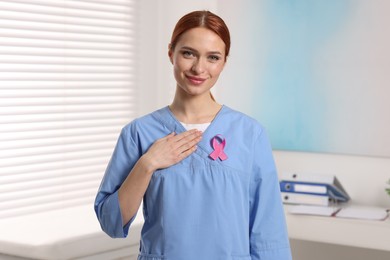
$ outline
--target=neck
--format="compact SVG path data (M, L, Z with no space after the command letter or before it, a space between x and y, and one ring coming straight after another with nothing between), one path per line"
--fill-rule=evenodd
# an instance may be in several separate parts
M174 99L171 105L169 106L172 112L178 120L184 123L196 124L203 123L208 123L212 121L218 112L221 108L221 105L219 104L212 98L211 93L206 93L202 96L198 96L190 97L180 95L177 90Z

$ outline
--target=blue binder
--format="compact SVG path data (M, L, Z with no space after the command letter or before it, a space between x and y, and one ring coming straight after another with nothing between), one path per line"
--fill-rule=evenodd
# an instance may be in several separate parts
M292 180L291 178L285 178L288 180L280 180L280 188L281 192L287 192L294 193L315 195L322 196L327 196L335 201L346 202L351 198L349 196L335 176L327 176L326 180L320 176L317 178L309 178L305 175L300 174L295 176L301 176ZM320 181L323 180L323 182L310 182L315 179Z
M349 196L345 193L336 187L328 184L310 183L300 182L280 181L280 188L282 192L287 192L305 194L315 195L322 196L329 196L331 199L344 202L349 200Z

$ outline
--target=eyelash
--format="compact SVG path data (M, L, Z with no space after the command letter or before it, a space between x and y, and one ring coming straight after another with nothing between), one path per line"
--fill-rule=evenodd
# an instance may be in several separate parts
M196 55L192 52L187 50L183 50L185 51L182 51L182 55L186 58L190 58L195 56ZM215 55L212 55L207 58L213 62L216 62L220 60L221 58L219 56Z
M185 50L185 51L182 52L183 56L186 57L186 58L191 56L191 57L195 55L190 51Z
M208 58L211 59L213 61L219 61L220 59L220 57L215 55L212 55Z

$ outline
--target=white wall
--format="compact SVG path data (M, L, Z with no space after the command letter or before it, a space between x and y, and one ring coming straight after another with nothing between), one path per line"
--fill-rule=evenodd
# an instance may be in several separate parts
M257 0L227 1L220 0L218 4L218 12L226 21L231 31L232 43L231 56L217 88L217 99L252 116L257 118L259 106L255 96L261 95L258 89L263 82L259 82L259 78L266 77L264 69L267 65L261 57L266 57L267 52L266 39L260 39L259 35L263 36L278 37L270 32L275 25L270 24L263 16L270 15L261 12L273 1L268 0L256 1ZM275 155L279 172L288 171L302 171L312 173L324 173L337 175L355 202L386 207L390 207L390 198L384 191L387 181L390 177L390 158L382 157L356 156L333 154L275 151ZM368 2L360 0L349 4L347 8L362 15L362 5L365 9L374 10L381 6L388 9L389 5L386 1L375 0L371 4L371 9L367 7ZM388 120L388 111L383 111L381 115L384 121ZM381 60L377 68L379 70L383 69L386 64ZM372 84L382 85L382 81L372 81ZM350 136L358 129L350 128ZM315 138L326 140L327 136L318 136ZM363 136L364 140L369 140L374 138L369 136ZM304 4L304 1L297 1L291 4ZM377 20L382 20L386 17L382 14ZM360 24L348 27L358 29ZM376 66L368 64L370 71ZM371 13L364 11L366 15L375 16ZM283 1L284 5L289 5L289 1ZM353 23L356 19L350 19L349 24ZM387 132L386 140L390 138L390 134ZM382 95L378 95L379 100L383 99ZM355 75L357 81L361 75ZM352 44L356 49L359 44ZM381 50L388 50L381 45ZM347 125L347 121L339 123ZM286 104L277 104L281 107ZM336 1L331 1L334 5ZM353 67L353 63L348 65ZM365 99L364 95L360 99ZM359 138L354 141L359 142ZM280 77L284 76L281 72Z

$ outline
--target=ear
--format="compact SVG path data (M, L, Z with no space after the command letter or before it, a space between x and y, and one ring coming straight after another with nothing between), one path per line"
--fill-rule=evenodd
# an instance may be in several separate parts
M171 44L169 44L168 47L168 55L171 63L173 64L173 53L171 48Z

